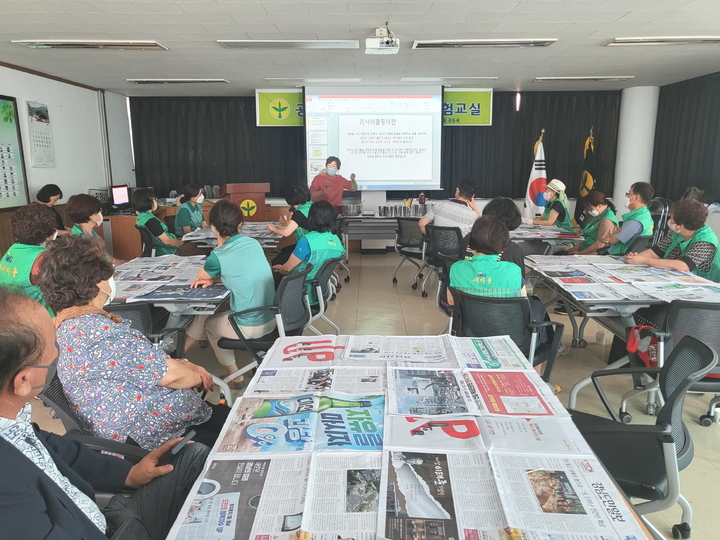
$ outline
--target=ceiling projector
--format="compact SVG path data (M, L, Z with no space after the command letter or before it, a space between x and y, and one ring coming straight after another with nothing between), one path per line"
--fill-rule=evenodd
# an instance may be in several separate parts
M390 36L385 36L383 37L370 37L365 40L365 54L398 54L400 47L400 39Z

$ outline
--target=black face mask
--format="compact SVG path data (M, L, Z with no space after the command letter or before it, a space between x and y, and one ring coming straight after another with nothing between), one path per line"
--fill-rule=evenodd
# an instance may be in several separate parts
M59 358L58 356L50 365L44 366L38 366L40 365L32 366L27 367L32 368L47 369L46 379L43 385L30 387L34 390L41 388L43 392L50 384L55 376L57 369L57 365Z

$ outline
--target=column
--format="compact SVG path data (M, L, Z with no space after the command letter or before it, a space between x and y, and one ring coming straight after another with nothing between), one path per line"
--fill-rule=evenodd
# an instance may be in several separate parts
M625 194L633 183L641 181L649 183L651 178L657 111L660 90L658 86L629 87L622 91L617 147L613 200L618 210L618 216L627 211Z

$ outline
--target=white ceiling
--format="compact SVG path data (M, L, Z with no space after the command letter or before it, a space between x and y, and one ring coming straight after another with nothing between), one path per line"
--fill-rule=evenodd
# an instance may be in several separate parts
M2 61L126 95L147 96L252 95L255 88L278 87L262 80L266 77L362 77L362 85L397 85L401 76L497 76L499 80L475 85L503 90L581 90L614 89L644 85L662 85L720 71L720 46L602 47L611 38L637 36L720 35L720 0L388 0L372 2L345 0L269 0L258 2L246 0L0 0L0 57ZM11 39L116 39L157 40L170 50L166 51L36 50L10 43ZM214 41L218 39L356 39L362 41L360 50L229 50ZM526 38L558 38L556 43L546 48L411 50L413 39ZM392 56L365 55L364 40L386 22L401 41L400 53ZM128 78L227 78L228 85L180 85L138 86L124 81ZM633 80L617 82L530 83L536 76L578 76L583 75L635 75Z

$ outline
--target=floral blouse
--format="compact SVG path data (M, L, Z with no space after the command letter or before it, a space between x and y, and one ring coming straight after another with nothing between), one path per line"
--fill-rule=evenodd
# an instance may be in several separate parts
M156 386L168 370L167 355L140 332L130 327L129 322L115 323L101 314L88 314L63 321L57 330L57 340L60 353L57 371L66 396L76 409L78 416L87 429L97 436L125 442L128 435L144 449L154 449L170 439L182 436L189 426L203 423L211 417L211 409L193 389L172 389Z

